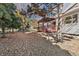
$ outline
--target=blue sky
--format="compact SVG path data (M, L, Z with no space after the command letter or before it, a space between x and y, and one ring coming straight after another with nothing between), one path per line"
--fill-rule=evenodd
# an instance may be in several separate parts
M66 9L66 7L67 9L70 4L71 6L71 3L64 3L63 10L64 12Z
M28 3L18 3L14 5L18 6L17 7L17 9L21 10L21 8L25 10L26 12L27 10L26 11L27 7L28 4L31 5ZM63 10L64 11L71 3L64 3ZM35 17L35 15L31 17L33 18L31 19L39 19L41 17L36 15ZM41 8L42 8L42 7L41 6Z
M30 5L29 3L18 3L16 4L18 9L24 8L22 9L27 9L27 5L29 4ZM72 3L64 3L64 5L63 10L64 10ZM42 8L42 7L41 6L41 8Z

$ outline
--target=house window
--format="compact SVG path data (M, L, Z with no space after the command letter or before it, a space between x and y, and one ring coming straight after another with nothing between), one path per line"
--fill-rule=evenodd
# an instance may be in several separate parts
M78 14L74 14L76 15L73 15L73 23L77 23L78 21Z
M70 19L72 19L71 16L69 16L65 18L65 24L67 24L71 23L72 20Z

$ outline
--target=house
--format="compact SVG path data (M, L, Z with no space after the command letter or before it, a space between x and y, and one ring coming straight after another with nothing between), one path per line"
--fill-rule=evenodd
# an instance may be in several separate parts
M44 18L38 21L39 30L38 28L39 31L48 32L55 32L56 30L56 25L55 27L56 23L56 22L55 18L50 18L46 17L48 18Z
M73 3L75 4L71 4L63 13L63 16L61 17L62 21L62 28L61 29L62 33L72 34L79 35L79 3Z

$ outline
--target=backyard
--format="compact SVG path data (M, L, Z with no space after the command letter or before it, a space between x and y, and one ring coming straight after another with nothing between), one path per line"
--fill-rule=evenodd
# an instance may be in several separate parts
M21 4L23 3L17 4L19 3L1 3L0 6L0 56L79 56L79 23L77 18L78 14L72 15L72 18L70 15L70 18L65 12L61 12L63 11L63 6L66 4L62 3L30 3L26 4L28 3ZM79 4L75 3L76 4L72 4L74 5L68 9L69 11L72 7L75 8L75 6L79 7ZM68 16L67 18L66 18L65 14L66 15ZM63 34L67 34L68 35L63 35ZM70 37L66 36L69 35L70 35ZM78 10L79 12L79 9L75 9ZM76 10L75 12L77 13ZM68 21L71 20L70 22ZM68 14L70 14L69 12ZM72 34L74 35L71 35ZM74 38L71 38L72 37Z
M39 32L28 32L24 33L20 32L15 32L17 33L11 33L7 34L7 38L0 38L0 55L7 56L16 56L14 55L19 56L68 56L75 55L79 55L79 50L78 52L79 47L78 44L79 46L78 42L79 44L79 42L76 38L75 40L71 39L69 41L65 40L63 43L51 44L53 43L49 40L48 40L40 35Z

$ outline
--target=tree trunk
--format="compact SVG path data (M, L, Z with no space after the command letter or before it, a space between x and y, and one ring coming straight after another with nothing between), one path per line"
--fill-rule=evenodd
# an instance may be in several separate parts
M5 27L2 27L2 38L3 38L7 37L5 35Z
M14 30L12 27L12 32L13 34Z

